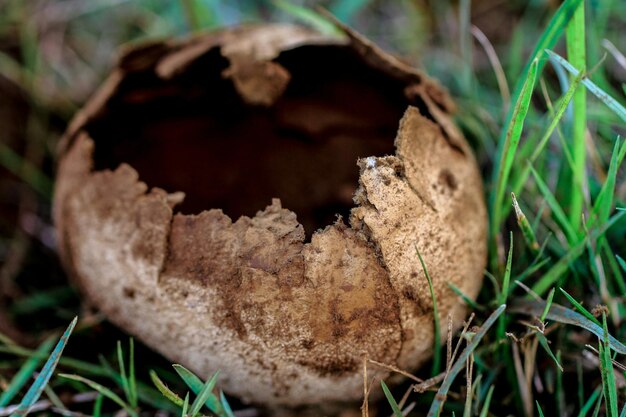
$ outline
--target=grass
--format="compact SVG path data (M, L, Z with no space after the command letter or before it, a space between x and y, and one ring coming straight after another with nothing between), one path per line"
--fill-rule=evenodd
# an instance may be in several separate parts
M434 338L434 344L433 348L434 352L433 356L431 376L436 376L441 371L441 344L439 311L437 305L437 300L431 277L424 260L417 247L415 249L422 268L426 277L433 306L432 309L433 314Z
M452 92L459 106L456 119L473 146L484 174L489 216L489 264L485 286L475 301L456 288L451 288L475 313L476 328L468 325L455 342L434 345L434 361L419 371L426 381L408 388L381 381L379 409L394 415L505 416L517 409L519 415L620 416L626 415L623 362L626 351L626 217L625 157L626 109L625 69L618 56L626 42L626 5L619 1L564 0L557 8L554 2L512 2L483 10L478 2L433 2L431 7L412 1L333 0L322 4L339 18L386 46L418 60ZM241 21L284 20L302 22L330 34L336 30L315 8L316 1L182 1L90 2L69 11L51 2L46 10L34 2L8 0L0 5L0 96L33 110L28 117L9 116L17 128L0 131L0 207L21 205L40 226L28 230L26 254L15 267L7 268L17 245L14 221L0 219L0 295L7 299L6 308L0 302L0 415L52 414L66 409L97 417L114 415L121 410L128 416L153 415L158 410L169 415L191 416L205 413L230 417L246 407L218 391L219 374L207 375L206 382L178 364L173 367L139 343L120 344L126 337L94 317L82 317L62 358L70 327L59 345L48 331L65 327L79 310L77 296L69 287L45 236L49 228L53 148L67 121L106 74L117 46L125 42L187 33ZM12 322L28 336L20 340L1 325ZM433 306L437 306L431 278L418 252L431 291ZM63 34L64 46L55 50L54 35ZM18 89L20 94L2 94L6 83ZM1 191L10 186L19 199ZM7 119L0 110L0 123L9 127ZM508 28L502 35L492 23ZM16 136L28 146L16 145Z

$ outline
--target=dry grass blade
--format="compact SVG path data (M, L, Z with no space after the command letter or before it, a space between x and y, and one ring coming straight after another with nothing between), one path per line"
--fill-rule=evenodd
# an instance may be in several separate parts
M519 348L517 343L512 343L512 354L519 391L522 401L524 408L524 412L526 416L532 416L532 401L526 382L526 378L520 356Z
M510 105L511 99L511 95L506 78L505 73L496 52L492 44L483 32L477 26L471 25L471 34L476 38L483 48L494 71L500 92L505 113Z
M506 305L502 305L494 311L477 331L472 338L465 349L461 353L458 359L446 375L441 386L438 391L428 413L428 417L432 417L439 416L452 383L458 374L464 367L467 359L476 348L482 339L498 318L503 313L506 308Z
M422 383L425 381L411 374L392 365L385 364L374 360L368 359L366 361L377 366L384 368L402 375L418 383Z

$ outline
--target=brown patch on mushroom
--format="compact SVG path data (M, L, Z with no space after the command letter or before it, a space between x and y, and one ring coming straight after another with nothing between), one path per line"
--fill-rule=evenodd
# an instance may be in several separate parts
M433 278L442 321L451 313L456 327L462 322L466 309L448 287L450 281L470 297L477 295L484 269L486 220L481 181L471 150L450 119L451 100L435 81L386 54L346 27L348 41L324 38L305 29L290 26L266 25L231 29L178 42L158 42L125 52L111 77L72 122L61 144L54 213L64 264L88 298L116 323L174 361L183 363L203 377L220 368L223 390L253 403L292 406L359 399L362 393L362 357L412 370L429 358L433 340L431 302L426 281L414 251L417 244ZM384 377L389 373L383 369L372 372Z

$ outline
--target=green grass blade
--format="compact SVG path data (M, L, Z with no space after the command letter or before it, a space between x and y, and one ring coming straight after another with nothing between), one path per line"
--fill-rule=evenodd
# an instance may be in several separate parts
M192 391L196 396L201 391L204 386L204 382L194 374L183 366L178 364L174 364L173 366L175 370L187 385ZM205 402L206 406L213 412L220 416L224 416L224 411L217 397L211 393Z
M117 340L116 350L121 379L121 383L126 399L130 403L131 396L129 388L129 381L126 372L123 354L121 345L121 341Z
M8 386L0 396L0 408L9 405L13 399L19 392L29 381L35 371L43 360L42 357L48 355L55 342L55 338L49 338L42 343L35 352L39 355L28 358L9 383Z
M130 415L134 417L138 417L137 411L131 407L120 397L108 388L92 380L83 377L78 375L66 374L60 374L61 377L71 380L83 383L92 389L96 391L105 397L111 400L117 404L125 410Z
M184 400L181 412L181 417L188 417L189 399L189 393L187 393Z
M580 409L580 412L578 413L578 417L585 417L591 408L596 402L602 393L602 387L599 387L594 390L593 391L585 403Z
M571 245L575 244L579 239L576 230L572 227L568 218L563 209L544 181L536 171L531 167L529 167L534 178L536 185L543 196L551 211L555 219Z
M603 314L603 332L599 347L599 352L603 387L606 404L607 414L610 417L618 417L618 401L617 386L613 368L611 353L611 346L609 340L609 336L606 318L606 314Z
M546 321L545 320L552 304L555 292L555 288L552 288L546 300L546 304L542 313L540 317L540 320L542 323Z
M581 409L578 415L578 417L585 417L589 411L598 400L602 393L601 387L598 387L598 388L594 390Z
M94 404L92 412L92 417L100 417L102 412L102 406L104 398L104 396L103 395L99 393L94 402Z
M492 384L489 388L489 389L485 398L479 417L487 417L488 415L490 405L495 386Z
M432 281L425 263L416 245L415 249L421 265L427 280L433 305L434 331L434 348L432 369L431 374L434 376L439 374L441 366L441 348L440 325L439 315L438 311L437 300Z
M624 276L623 271L610 246L606 237L604 237L598 240L597 244L600 248L600 250L606 259L612 272L614 280L618 288L619 293L626 296L626 279Z
M190 413L190 417L195 417L200 411L207 401L210 396L214 395L212 392L216 384L219 375L219 371L217 371L203 386L191 406Z
M594 203L593 209L586 227L591 228L598 224L604 224L609 218L614 202L614 195L618 170L622 163L626 154L626 141L622 141L618 138L615 143L606 179Z
M626 271L626 262L623 258L618 255L615 255L616 258L620 266L623 270L625 273Z
M136 380L135 367L134 343L134 339L130 337L129 344L129 390L131 397L129 400L131 406L135 408L138 406L138 393Z
M393 411L393 413L394 417L404 417L402 412L399 406L395 400L389 389L383 380L381 380L380 383L385 396Z
M584 316L589 320L593 322L597 325L599 326L601 325L599 321L593 315L568 293L562 288L559 288L559 289L573 306Z
M503 278L502 283L502 288L498 296L498 300L497 301L498 305L506 304L509 292L510 284L511 271L512 267L513 247L513 234L514 233L510 232L509 237L510 244ZM501 316L498 322L497 331L497 336L498 340L503 340L506 336L506 326L507 320L506 316ZM503 344L500 346L505 347L505 345Z
M527 246L533 254L537 254L540 248L540 246L536 238L534 231L531 226L527 218L521 209L519 205L514 192L511 192L512 202L516 215L518 225L522 233Z
M601 339L603 336L603 328L581 314L556 303L553 303L546 317L549 320L555 321L560 323L572 325L582 328L591 332ZM530 316L538 317L545 308L545 302L537 300L529 300L518 300L509 308L510 312L526 314ZM613 350L622 354L626 354L626 346L609 334L608 339L610 345Z
M502 284L502 289L499 296L498 304L505 304L507 300L509 292L511 272L512 267L513 247L513 234L511 231L509 236L510 240L510 244L505 271L504 274Z
M176 405L182 407L183 403L183 399L182 399L175 393L168 388L164 382L160 379L155 371L151 370L149 373L151 379L153 383L158 390L163 396Z
M68 286L62 286L49 289L50 290L40 290L34 293L22 296L13 303L10 308L10 312L14 315L25 315L34 314L46 309L52 309L57 308L63 303L76 298L77 294L74 289L73 289Z
M172 412L180 411L157 390L148 385L141 382L137 382L136 391L137 399L158 409L165 410ZM102 357L100 358L103 371L101 376L105 376L111 378L117 385L122 386L122 376Z
M502 204L507 186L510 173L514 161L517 148L519 144L524 123L529 107L538 69L538 60L534 60L530 67L520 93L517 97L514 105L510 123L507 127L505 136L502 142L498 160L496 165L498 169L494 185L494 193L491 216L492 222L491 228L492 240L495 242L496 237L501 221Z
M457 286L452 283L448 282L448 287L464 301L471 309L480 311L484 311L485 307L477 303L472 299L462 292Z
M539 416L542 417L544 417L544 414L540 405L538 401L535 401Z
M561 36L582 0L565 0L553 16L540 37L528 61L521 74L517 77L518 81L512 97L512 102L516 103L524 90L532 67L536 65L535 72L540 74L546 62L538 60L545 49L551 49ZM494 164L492 183L493 188L489 198L491 215L490 228L490 245L492 257L491 266L497 264L496 255L497 235L502 219L498 213L501 209L501 194L506 187L506 183L502 183L502 169L501 165L505 159L508 146L507 141L508 129L503 130L498 141L498 149ZM515 106L510 106L503 126L510 126L514 120Z
M596 406L592 415L592 417L599 417L600 413L600 409L602 404L602 400L604 397L604 392L600 397L596 404Z
M194 374L183 366L179 364L174 364L173 367L178 374L183 380L187 386L191 389L194 394L198 394L204 385L201 379Z
M536 293L541 295L551 287L553 286L568 269L570 264L576 260L584 251L587 246L589 240L589 236L582 240L582 241L572 248L552 266L552 268L543 275L531 289ZM609 229L622 218L626 211L622 211L613 216L612 218L599 229L593 232L590 236L594 239L599 239Z
M538 339L539 343L545 351L550 357L553 360L560 372L563 372L563 369L559 361L550 348L549 343L546 337L541 333L537 332L536 336Z
M455 363L451 367L443 381L430 407L427 417L434 417L439 416L448 392L454 380L458 374L465 366L466 361L478 345L487 332L493 325L506 308L506 305L502 305L493 312L476 332L469 343L461 353Z
M226 417L235 417L234 413L223 392L224 391L220 391L220 402L224 410Z
M558 40L569 23L576 10L582 2L582 0L568 0L564 1L546 26L546 28L540 37L529 59L517 80L518 79L512 101L516 101L521 92L525 77L528 72L532 62L540 57L544 49L550 49ZM507 125L512 118L512 110L510 110L506 120ZM539 73L543 68L546 62L539 62Z
M583 77L582 73L573 80L568 89L561 99L559 101L558 106L554 114L548 127L539 141L533 147L533 151L528 160L528 164L524 168L521 174L514 179L513 182L512 189L514 193L518 194L520 193L530 174L532 165L543 151L562 118L578 87Z
M626 122L626 108L623 106L589 79L583 77L582 82L588 90L598 98L618 116L622 121ZM569 72L575 76L578 76L579 72L573 65L561 56L550 50L545 50L548 54Z
M10 417L19 417L26 416L32 406L39 398L45 387L49 381L59 361L61 355L77 322L77 318L74 318L65 331L52 352L48 359L45 363L41 371L27 392L16 410Z
M524 280L538 271L548 264L552 259L547 257L540 261L535 263L530 266L524 271L516 277L516 281L520 282L524 282ZM510 294L515 287L510 287L509 292Z
M586 91L582 89L577 89L573 98L573 114L571 136L571 144L574 168L569 192L566 197L569 201L569 217L570 223L575 230L579 229L581 225L584 199L582 179L585 175L585 165L586 157L585 134L587 120L586 107ZM585 27L585 3L583 0L576 10L566 30L566 39L567 53L573 64L580 72L585 72L586 68ZM574 77L579 75L574 73Z

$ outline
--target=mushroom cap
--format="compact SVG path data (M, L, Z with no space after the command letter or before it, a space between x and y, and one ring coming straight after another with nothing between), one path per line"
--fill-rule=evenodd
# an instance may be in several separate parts
M60 144L54 210L60 253L66 269L89 300L113 322L171 360L183 364L203 378L221 369L219 384L228 393L257 404L293 406L360 399L363 391L363 360L368 359L412 371L431 357L434 337L432 302L427 281L415 251L419 249L433 282L441 323L451 317L454 329L461 325L467 308L448 286L452 283L471 299L480 289L486 258L486 219L481 178L471 150L449 115L454 107L446 92L432 79L382 51L346 27L346 39L327 38L303 28L285 25L259 25L229 29L180 41L155 42L126 51L106 82L73 120ZM119 139L96 132L95 126L127 128L115 109L123 100L129 108L145 108L155 96L173 94L172 85L183 85L198 63L210 56L225 62L220 77L206 81L209 91L221 82L237 93L240 105L255 109L276 107L297 77L295 71L278 58L300 51L317 54L316 59L349 55L361 73L368 71L394 87L381 93L398 96L405 107L390 156L360 154L350 165L360 167L347 225L341 218L314 232L308 242L299 214L281 206L280 194L254 216L240 216L235 222L217 206L192 215L174 210L185 198L178 190L147 186L140 164L143 150L130 164L122 162L113 167L101 166L97 156ZM388 377L390 370L369 365L368 376ZM295 101L284 111L299 111ZM367 128L361 134L367 135L368 120L358 120ZM326 176L316 174L315 181L324 182ZM164 168L158 175L177 174ZM301 123L312 123L313 113ZM332 109L325 117L340 114ZM197 178L210 184L213 178ZM391 136L383 140L391 147Z

